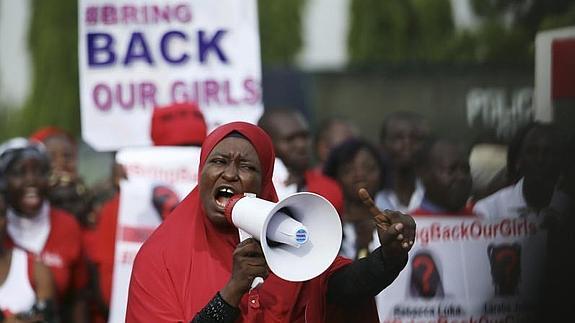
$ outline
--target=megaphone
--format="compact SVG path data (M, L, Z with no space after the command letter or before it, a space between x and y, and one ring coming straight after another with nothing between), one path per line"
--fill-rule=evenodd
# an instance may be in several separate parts
M258 198L253 194L237 195L228 200L225 213L228 220L239 229L241 240L251 236L260 242L267 263L271 271L277 276L285 280L296 282L309 280L316 277L325 271L332 263L338 254L342 239L342 226L338 213L332 204L321 196L314 193L304 192L295 193L276 203Z

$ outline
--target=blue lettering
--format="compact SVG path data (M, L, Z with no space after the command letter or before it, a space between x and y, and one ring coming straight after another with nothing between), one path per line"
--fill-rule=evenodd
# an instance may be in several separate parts
M134 32L131 37L128 47L127 53L123 63L127 66L131 64L135 60L141 59L145 61L150 65L153 65L153 63L149 49L145 39L141 32Z
M113 50L114 41L113 37L109 34L105 33L88 33L87 38L88 64L90 66L104 66L114 64L116 60L116 56Z
M87 33L87 39L88 65L91 67L105 67L112 66L118 63L128 66L139 62L151 66L155 65L155 59L160 58L168 64L179 65L188 63L195 56L200 64L205 64L211 59L225 64L229 64L229 60L222 46L223 37L228 31L221 29L212 34L202 30L197 31L197 56L184 47L172 45L182 43L185 45L190 45L189 34L183 31L175 30L169 31L163 34L159 40L159 43L154 43L153 49L159 49L158 53L151 51L149 43L145 33L141 32L135 32L130 35L125 54L122 52L117 52L116 45L116 41L113 34L105 33Z
M189 54L184 53L178 57L173 57L169 55L169 42L171 38L175 37L180 38L187 41L187 35L181 32L177 31L170 31L163 35L161 39L160 50L161 48L161 53L164 59L168 62L174 64L182 64L186 63L189 59Z
M202 64L207 60L207 56L212 50L224 64L228 62L227 58L219 46L219 42L226 32L225 30L218 30L211 39L206 39L205 33L202 29L198 32L199 54L199 60Z

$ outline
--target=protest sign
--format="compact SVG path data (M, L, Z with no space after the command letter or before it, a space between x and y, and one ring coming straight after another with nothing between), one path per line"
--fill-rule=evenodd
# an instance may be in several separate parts
M183 200L196 184L200 152L200 147L151 147L149 148L135 148L122 150L117 153L116 161L125 167L128 179L121 182L120 202L117 228L111 303L109 322L124 322L130 277L134 259L141 245L162 221L179 201Z
M191 0L157 0L153 1L133 0L79 0L79 59L82 135L84 140L97 150L105 151L134 146L150 145L150 122L153 108L173 103L196 102L204 115L209 131L221 124L238 120L256 123L263 110L261 99L261 72L259 38L257 18L257 4L255 0L238 1L230 0L209 1Z
M437 217L416 217L417 227L417 241L410 253L409 262L394 283L377 296L378 310L381 322L422 322L520 322L533 315L537 309L538 297L541 293L546 240L546 230L542 229L540 219L532 217L509 218L494 220L484 220L474 217Z

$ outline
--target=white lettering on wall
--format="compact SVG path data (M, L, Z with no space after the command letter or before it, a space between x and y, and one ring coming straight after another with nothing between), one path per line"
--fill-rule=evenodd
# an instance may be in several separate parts
M514 134L517 129L532 120L533 116L532 100L533 96L533 88L529 87L524 87L512 91L508 91L503 88L473 88L467 93L466 102L467 122L470 127L481 126L487 128L494 129L498 137L503 138L508 138Z

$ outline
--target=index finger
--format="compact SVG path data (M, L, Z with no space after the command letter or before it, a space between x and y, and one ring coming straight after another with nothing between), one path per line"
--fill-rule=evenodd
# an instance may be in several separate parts
M376 217L382 215L385 219L384 223L385 222L389 224L391 224L391 220L385 213L380 211L375 204L368 191L364 188L360 188L358 192L358 194L363 203L369 210L373 217Z

